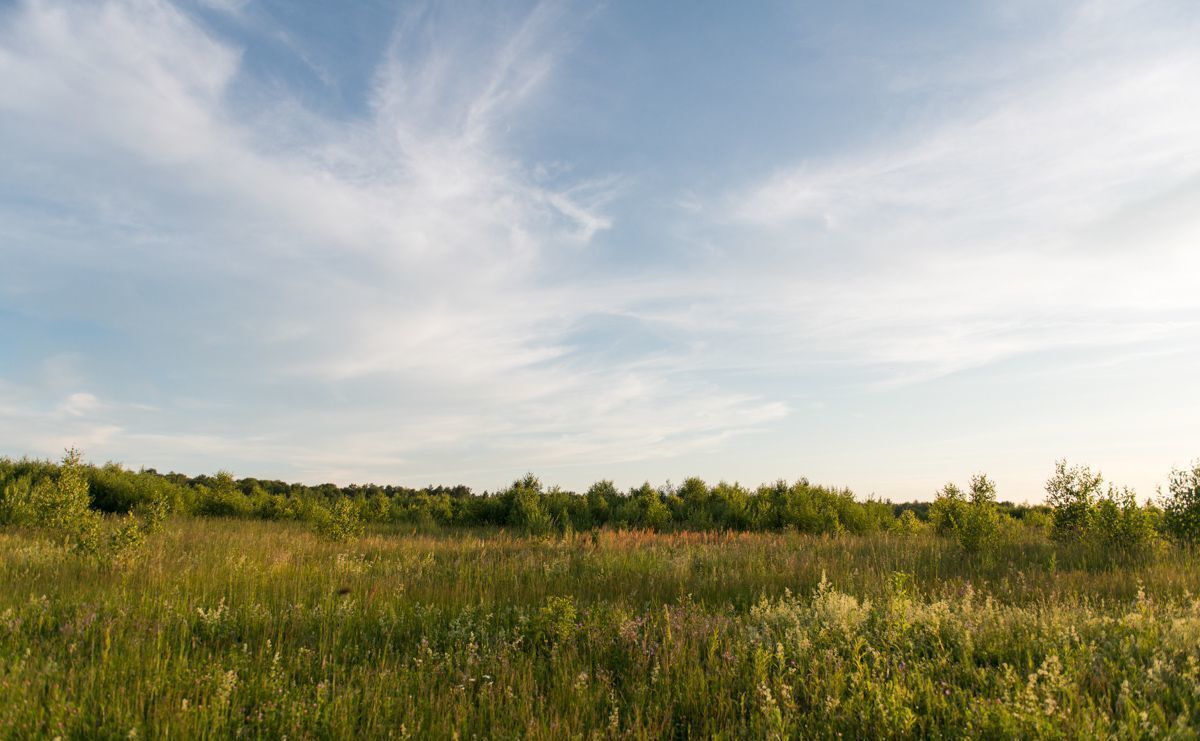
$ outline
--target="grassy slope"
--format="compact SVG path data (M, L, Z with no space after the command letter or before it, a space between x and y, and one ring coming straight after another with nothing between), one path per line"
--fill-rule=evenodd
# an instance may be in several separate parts
M345 544L322 541L299 527L272 522L174 520L134 562L115 568L94 565L24 533L0 533L0 732L16 736L200 736L327 737L404 735L513 737L846 735L1141 735L1155 728L1193 737L1200 726L1200 603L1200 565L1195 555L1167 548L1151 562L1114 569L1086 568L1087 558L1037 541L1009 546L985 560L967 559L950 544L928 537L817 538L791 535L602 533L555 541L534 541L494 532L450 535L378 534Z

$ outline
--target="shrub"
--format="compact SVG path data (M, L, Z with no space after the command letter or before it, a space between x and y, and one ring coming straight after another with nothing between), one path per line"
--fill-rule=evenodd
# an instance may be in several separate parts
M1052 509L1053 525L1053 538L1064 542L1081 540L1091 529L1094 506L1103 481L1099 473L1093 474L1087 466L1068 467L1064 459L1056 463L1055 472L1044 486L1047 493L1046 502Z
M1167 498L1162 501L1163 517L1163 527L1166 533L1179 542L1193 545L1200 544L1200 459L1192 463L1191 469L1173 469L1170 478Z
M954 483L947 483L940 492L935 495L935 499L929 510L929 519L936 533L943 536L952 536L956 534L965 518L965 511L967 504L965 494Z
M1058 461L1055 473L1046 483L1047 503L1052 509L1053 524L1052 537L1061 542L1085 543L1109 560L1140 553L1152 546L1155 540L1155 511L1149 507L1142 507L1137 503L1135 493L1129 488L1118 488L1110 484L1102 495L1103 477L1084 466L1068 467L1065 461Z
M711 502L714 509L714 518L720 527L731 529L746 529L749 524L749 493L740 485L736 483L732 484L721 482L711 490Z
M954 483L948 483L938 495L930 510L930 515L936 531L940 534L954 537L966 552L975 553L986 551L993 546L999 537L1001 529L1001 517L996 504L996 491L994 483L984 474L977 474L971 478L969 498Z
M698 530L707 530L712 528L714 524L710 507L708 487L704 481L697 477L691 477L685 480L677 493L682 501L682 514L683 520L687 527Z
M1046 512L1034 509L1026 512L1021 520L1025 527L1040 536L1049 536L1053 531L1054 521L1052 515Z
M253 512L258 518L269 520L288 520L297 519L298 515L292 501L282 495L264 493L260 496L255 498L253 502Z
M0 489L0 525L24 525L32 524L34 518L33 511L33 482L31 476L27 474L22 476L5 481Z
M672 517L671 511L664 502L661 493L646 482L640 487L630 492L630 500L636 504L636 512L634 524L656 530L663 530L670 522Z
M533 535L540 535L548 533L552 529L553 521L543 502L542 485L539 479L532 474L527 474L523 479L514 481L506 495L511 498L510 523Z
M116 528L109 533L106 550L102 554L103 558L115 563L122 563L127 561L144 545L146 535L149 529L146 522L132 514L127 514Z
M126 471L118 464L111 462L102 467L89 469L88 475L93 506L102 511L127 513L144 501L144 495L132 473Z
M892 530L896 533L905 536L918 534L922 532L926 529L927 525L918 518L913 510L906 508L896 520Z
M533 625L535 638L550 646L559 646L568 642L574 637L577 629L577 610L574 598L570 596L550 596L539 610Z
M99 514L91 509L87 472L80 451L70 448L65 454L60 464L57 478L53 481L44 477L34 485L30 493L29 507L33 525L45 530L61 540L66 545L82 552L95 552L99 546L101 520Z
M1156 536L1150 511L1137 503L1134 491L1128 488L1118 489L1110 485L1106 494L1097 500L1091 520L1091 530L1089 538L1094 544L1115 555L1133 555L1141 552L1153 544Z
M231 474L226 471L220 471L212 481L212 487L201 484L197 486L197 495L196 510L197 514L208 516L241 517L250 514L251 508L249 500L238 488Z
M611 509L610 502L615 502L619 497L619 493L611 480L603 480L593 484L586 493L585 497L589 514L594 525L599 526L606 524L611 518Z
M357 508L349 498L341 497L328 510L320 509L326 514L314 518L315 525L319 533L335 541L347 541L361 536L365 529L365 525L358 512Z

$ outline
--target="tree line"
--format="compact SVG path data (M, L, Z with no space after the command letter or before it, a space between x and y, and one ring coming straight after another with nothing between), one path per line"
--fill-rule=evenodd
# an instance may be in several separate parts
M146 469L134 471L115 463L86 465L77 451L68 451L61 461L0 458L0 524L44 525L73 517L88 521L78 538L96 540L95 512L125 515L126 539L136 539L136 522L154 526L169 514L301 521L335 537L352 537L370 523L425 527L501 527L537 535L604 528L680 530L789 531L816 534L918 533L926 530L955 539L968 552L985 551L1018 530L1042 532L1058 542L1084 542L1126 551L1147 547L1160 538L1190 543L1200 541L1200 462L1171 472L1168 490L1150 503L1139 503L1131 490L1108 485L1087 467L1059 462L1047 484L1045 505L1019 505L997 501L995 484L984 474L974 476L965 490L947 483L932 502L897 504L873 497L858 500L849 489L782 480L750 489L733 482L711 485L693 476L679 485L652 486L648 483L623 491L604 479L580 493L547 486L530 473L500 491L476 493L466 486L415 488L373 485L309 485L251 478L236 479L227 472L192 477Z

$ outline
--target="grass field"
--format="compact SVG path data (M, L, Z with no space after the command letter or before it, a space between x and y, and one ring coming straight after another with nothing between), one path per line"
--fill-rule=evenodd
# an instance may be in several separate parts
M179 517L170 521L127 563L102 565L21 530L0 533L0 730L10 737L480 737L581 738L604 737L942 736L1197 737L1200 716L1200 559L1171 546L1139 562L1101 568L1088 554L1030 538L973 558L940 537L610 532L536 539L483 530L442 535L380 530L343 544L321 539L297 524Z

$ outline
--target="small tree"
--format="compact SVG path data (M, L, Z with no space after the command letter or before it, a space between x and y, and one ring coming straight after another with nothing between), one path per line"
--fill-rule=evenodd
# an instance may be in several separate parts
M611 511L610 502L616 501L619 497L616 487L611 480L603 480L595 483L589 488L585 496L588 510L593 523L598 526L608 523L611 518Z
M901 535L909 536L918 534L922 532L926 529L926 525L917 516L913 510L909 509L905 509L895 521L892 527L892 532Z
M553 525L553 521L545 506L541 481L531 473L520 480L515 481L509 491L512 498L511 520L513 524L524 529L529 535L541 535L549 532Z
M34 482L29 474L4 482L0 491L0 525L27 525L32 523L34 519L33 506L34 494L33 496Z
M99 547L101 519L99 514L90 508L91 503L87 473L80 451L73 448L66 451L60 465L56 480L43 479L37 482L30 493L30 508L33 525L42 528L60 538L67 545L83 552L94 552Z
M1053 509L1053 537L1060 541L1080 541L1091 529L1091 520L1094 513L1094 506L1103 482L1102 476L1098 473L1093 474L1087 466L1068 467L1064 459L1056 463L1055 473L1047 481L1045 487L1047 494L1046 503Z
M347 497L343 496L337 499L329 510L322 510L325 514L315 519L317 530L323 535L335 541L348 541L359 537L364 533L365 525L354 502Z
M968 496L953 483L948 483L937 496L930 509L930 518L938 534L955 537L964 550L973 554L989 549L997 541L1000 531L1000 514L996 505L996 486L985 474L976 474L971 479Z
M1179 542L1193 545L1200 544L1200 459L1194 461L1190 469L1173 469L1169 481L1168 496L1161 502L1164 513L1163 527L1170 536Z
M929 511L929 519L937 534L945 536L951 536L956 535L965 519L967 504L966 496L959 487L953 483L948 483L936 495Z
M965 551L976 553L989 549L997 540L1000 529L1000 515L996 506L996 486L985 474L978 474L972 477L970 488L970 501L965 513L965 518L959 528L958 539Z
M1123 555L1131 555L1142 552L1152 544L1156 536L1150 512L1137 503L1134 491L1127 487L1119 489L1110 485L1105 495L1097 500L1092 518L1092 541L1111 552Z
M703 480L697 477L690 477L683 482L678 494L683 502L684 519L689 528L701 530L710 529L713 525L713 520L710 503L709 488Z
M663 501L662 494L648 483L644 482L640 487L631 489L627 498L627 503L630 513L629 521L631 525L657 530L663 529L671 520L671 510Z

